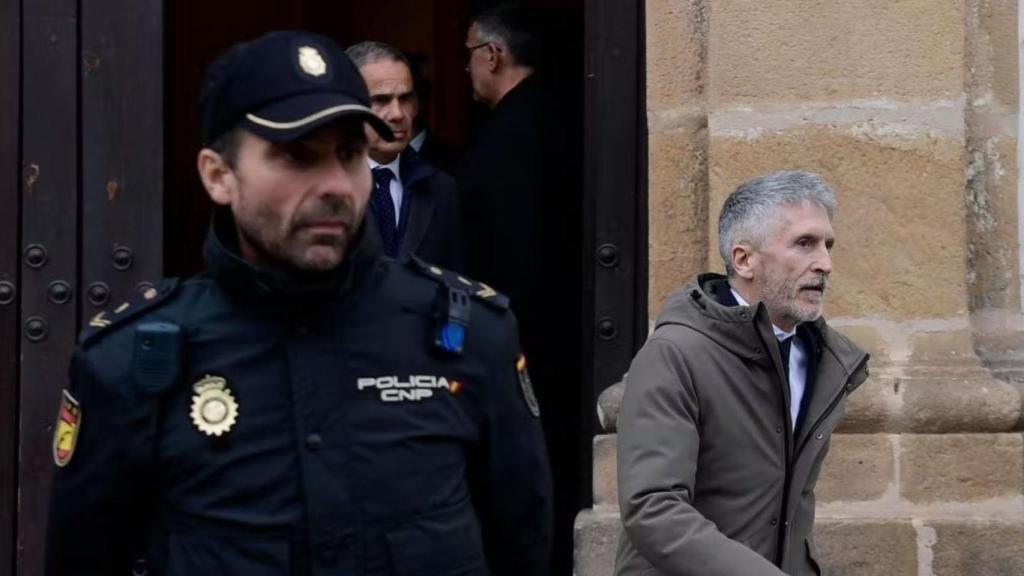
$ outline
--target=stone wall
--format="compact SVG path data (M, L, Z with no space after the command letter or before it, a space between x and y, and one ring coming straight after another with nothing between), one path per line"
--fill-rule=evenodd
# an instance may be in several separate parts
M819 546L835 574L1024 574L1024 449L1020 379L1024 381L1024 321L1021 314L1017 192L1018 0L646 0L649 153L650 311L653 320L668 293L704 269L723 270L716 244L717 214L726 195L748 177L780 169L805 169L821 173L838 193L833 285L825 311L831 322L872 353L872 378L851 399L849 416L836 435L819 486ZM618 524L614 474L614 427L595 440L595 506L578 519L577 574L609 574Z

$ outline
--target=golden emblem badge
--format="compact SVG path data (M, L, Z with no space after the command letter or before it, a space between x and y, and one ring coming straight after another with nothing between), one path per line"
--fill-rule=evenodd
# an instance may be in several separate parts
M317 49L309 46L303 46L298 49L298 58L299 64L303 71L312 76L317 77L321 76L327 72L327 65Z
M65 389L62 393L61 405L59 409L57 422L54 433L53 446L53 455L55 464L59 467L64 467L70 462L73 455L81 422L81 408L78 401Z
M198 430L209 436L220 436L230 430L236 422L238 414L238 404L231 393L227 388L227 381L221 377L207 375L193 385L194 393L191 408L191 420Z

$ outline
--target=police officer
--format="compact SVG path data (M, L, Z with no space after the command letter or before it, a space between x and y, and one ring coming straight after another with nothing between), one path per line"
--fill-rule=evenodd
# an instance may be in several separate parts
M535 575L547 573L551 507L550 479L537 407L506 298L486 286L416 260L401 265L385 257L361 227L371 187L365 125L387 139L391 131L371 112L363 79L341 49L323 36L281 31L235 47L207 70L201 100L204 147L198 156L199 174L217 208L204 250L207 271L185 282L170 281L91 321L72 360L70 382L62 397L53 446L56 472L48 539L47 575L127 575L133 570L161 576L400 575Z

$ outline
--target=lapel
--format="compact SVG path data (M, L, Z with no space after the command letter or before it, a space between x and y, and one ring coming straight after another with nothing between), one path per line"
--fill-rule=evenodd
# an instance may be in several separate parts
M400 168L405 194L402 223L400 253L416 253L427 233L434 212L435 198L429 187L429 180L433 174L434 169L409 147L401 156Z

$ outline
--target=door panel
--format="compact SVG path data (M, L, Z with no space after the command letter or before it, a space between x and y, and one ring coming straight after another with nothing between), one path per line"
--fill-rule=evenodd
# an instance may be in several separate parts
M22 576L36 576L41 574L51 467L51 436L59 392L66 375L66 360L72 351L76 329L76 277L78 262L78 73L77 0L41 0L23 3L22 148L21 322L19 503L18 512L18 573Z
M17 415L17 394L18 372L17 356L19 333L17 292L19 283L18 239L20 208L19 179L19 149L21 34L20 2L16 0L0 0L0 85L5 87L0 93L0 574L13 573L14 565L16 503Z
M153 285L162 276L163 184L163 14L161 0L91 0L81 4L82 191L81 202L82 249L81 320L85 324L98 312L112 309L129 298L132 291Z
M592 359L589 376L591 387L583 405L591 433L600 432L595 409L597 396L606 388L621 379L635 353L647 336L646 137L642 84L643 56L643 3L620 2L615 0L588 0L586 6L586 46L584 147L585 233L589 299L588 322L584 329L586 350L584 357ZM580 450L586 454L585 461L591 462L589 437ZM584 481L588 495L590 491L591 470L587 467Z

